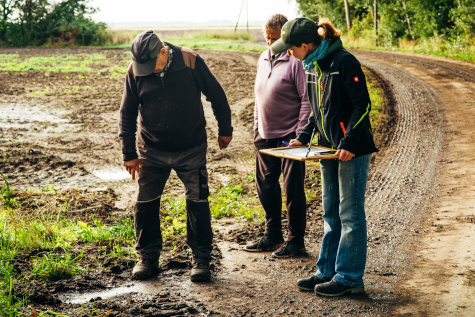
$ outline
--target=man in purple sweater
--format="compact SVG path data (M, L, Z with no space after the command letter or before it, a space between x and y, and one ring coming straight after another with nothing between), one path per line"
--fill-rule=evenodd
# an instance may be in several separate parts
M304 237L306 225L306 200L304 190L305 163L303 162L260 154L258 150L286 146L283 142L287 142L296 137L307 123L311 111L307 95L305 72L301 62L286 54L275 54L270 48L261 55L258 63L255 87L255 131L254 142L256 153L256 186L260 201L265 211L266 221L266 227L265 236L244 248L248 252L275 251L271 254L276 257L290 257L305 252ZM267 20L264 30L268 47L280 37L282 26L288 21L284 15L275 14ZM283 173L284 187L287 200L288 238L284 243L281 221L282 203L281 188L278 180Z

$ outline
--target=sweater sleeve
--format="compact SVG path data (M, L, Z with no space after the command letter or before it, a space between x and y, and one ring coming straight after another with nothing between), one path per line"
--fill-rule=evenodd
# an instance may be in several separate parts
M257 130L258 128L258 110L257 97L256 95L254 106L254 130ZM256 72L259 68L259 62L258 60L257 67ZM257 72L256 73L256 78L257 76ZM256 80L257 82L257 79Z
M307 144L312 140L310 140L312 133L315 128L316 123L315 122L315 118L313 112L311 110L308 120L307 124L304 126L300 134L298 135L297 140L301 142L303 144Z
M198 55L196 59L195 68L192 70L195 81L198 87L206 97L207 101L211 102L211 106L214 114L218 122L219 136L232 136L233 128L231 124L231 111L224 90L210 70L202 58Z
M307 90L306 74L302 64L300 61L296 61L294 68L295 70L295 76L294 80L297 91L301 100L301 104L298 123L296 133L298 136L302 131L308 122L309 116L311 112L311 109L308 97Z
M139 101L136 84L133 74L128 71L126 75L124 89L119 114L119 137L124 161L132 160L138 157L136 150L136 141L137 121Z
M364 74L360 64L354 56L350 55L342 59L341 68L341 80L342 90L347 93L351 106L352 112L346 129L346 133L340 141L338 148L346 150L352 153L355 153L359 139L369 119L368 117L371 110L371 104Z

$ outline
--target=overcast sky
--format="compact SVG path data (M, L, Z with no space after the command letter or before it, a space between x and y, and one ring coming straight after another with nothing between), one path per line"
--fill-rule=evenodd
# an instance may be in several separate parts
M95 20L108 23L113 22L147 22L151 21L168 22L173 21L204 22L212 20L225 20L236 21L238 17L243 0L132 0L91 0L90 3L93 7L99 8L99 12L93 16ZM297 17L297 5L295 0L248 0L249 21L265 21L267 17L274 13L280 13L285 15L289 18L293 18ZM240 21L245 23L246 19L246 3L244 6Z

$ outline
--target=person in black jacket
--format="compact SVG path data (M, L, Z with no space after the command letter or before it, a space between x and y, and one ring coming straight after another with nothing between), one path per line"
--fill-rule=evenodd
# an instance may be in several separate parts
M297 285L300 289L312 291L324 296L337 296L345 294L359 293L364 291L363 277L366 260L366 249L367 239L364 201L371 154L377 151L373 139L369 115L371 105L364 74L357 59L343 48L340 37L341 33L326 19L320 19L318 24L306 18L298 18L288 22L283 26L281 39L272 44L272 50L276 52L286 51L293 56L302 61L307 75L308 95L312 110L308 123L297 138L289 142L292 147L312 142L311 136L315 130L319 145L334 149L339 158L335 160L320 160L323 205L324 233L315 275L305 279L298 280Z
M219 127L218 141L220 149L226 148L232 139L231 111L224 91L201 57L192 50L161 41L153 31L147 31L137 35L132 44L132 61L127 70L122 101L119 113L119 138L121 143L124 165L134 180L137 172L137 192L134 219L134 227L136 236L135 249L140 259L131 273L134 279L148 279L153 269L157 268L162 244L159 213L161 196L170 173L173 168L186 187L187 243L192 251L194 264L190 277L192 281L209 280L211 275L209 263L211 259L212 243L211 215L208 200L209 193L206 163L207 137L205 128L206 124L201 97L202 92L210 102Z

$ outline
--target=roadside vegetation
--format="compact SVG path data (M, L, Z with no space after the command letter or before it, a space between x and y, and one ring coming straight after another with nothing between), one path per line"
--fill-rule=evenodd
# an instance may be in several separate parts
M203 49L229 51L256 52L262 52L268 48L257 44L256 38L249 33L240 31L236 32L232 31L226 31L212 30L214 31L186 32L181 37L167 37L166 35L161 39L176 45L183 46L194 49ZM110 30L111 38L103 45L108 48L129 48L133 40L140 32L114 30Z
M100 44L109 39L110 35L106 30L106 24L94 22L89 16L97 11L90 7L87 0L65 0L59 1L37 0L5 0L0 2L0 45L17 47L26 46L57 46L90 45Z
M317 0L313 1L297 0L298 5L302 14L316 21L321 17L327 18L343 31L344 45L349 48L358 48L397 51L428 54L448 57L475 62L475 0L400 0L396 1L382 0L348 0L336 2L329 0ZM375 33L375 16L374 3L377 3L377 28ZM345 9L345 3L349 4Z

